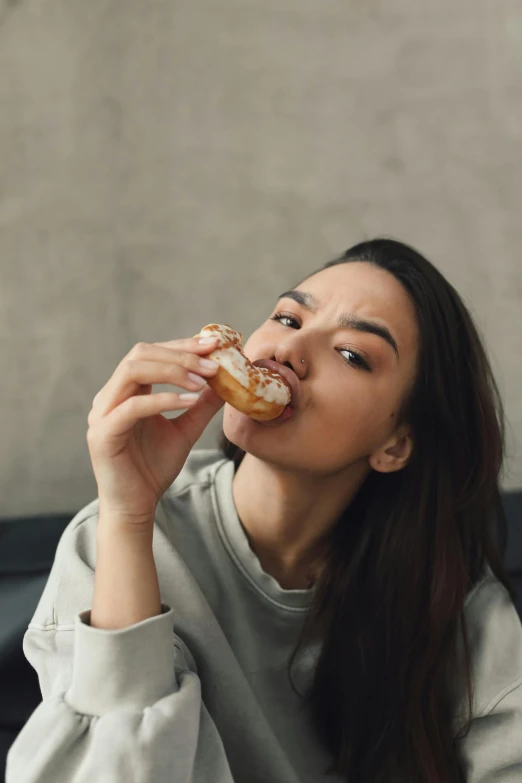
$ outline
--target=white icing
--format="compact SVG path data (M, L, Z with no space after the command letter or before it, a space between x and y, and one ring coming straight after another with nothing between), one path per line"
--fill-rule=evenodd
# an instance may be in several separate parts
M245 388L249 388L250 384L255 395L264 399L269 402L285 405L289 403L291 395L285 383L277 381L269 376L269 369L261 367L252 368L261 374L269 383L265 386L254 382L255 374L250 376L248 370L250 363L242 353L243 341L242 335L226 325L222 325L217 328L204 328L199 332L200 336L216 336L218 340L218 347L208 356L216 361ZM221 347L227 339L235 342L235 346Z

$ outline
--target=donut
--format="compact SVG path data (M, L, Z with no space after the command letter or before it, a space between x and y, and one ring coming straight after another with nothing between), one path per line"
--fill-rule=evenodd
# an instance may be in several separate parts
M226 324L207 324L195 337L218 337L217 347L207 356L219 364L218 372L213 378L207 378L207 383L216 394L235 408L255 420L266 421L276 418L282 413L291 398L291 386L282 375L271 369L254 366L243 353L243 335Z

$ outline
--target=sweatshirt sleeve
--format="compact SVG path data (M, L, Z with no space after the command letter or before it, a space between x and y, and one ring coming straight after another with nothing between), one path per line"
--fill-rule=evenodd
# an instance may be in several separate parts
M522 677L519 682L504 695L500 697L497 703L486 713L472 720L469 733L462 741L461 753L466 776L466 783L520 783L522 779Z
M180 780L189 783L234 783L222 740L202 700L200 681L186 644L174 633L174 610L162 602L162 613L123 629L107 630L90 627L90 608L93 589L97 514L85 517L90 505L74 518L63 533L58 545L52 569L34 616L24 636L24 654L38 674L43 700L31 715L12 745L7 756L6 783L91 783L98 780L108 783L175 783Z
M513 602L502 584L493 577L485 580L475 593L467 609L468 631L470 639L474 688L474 707L468 733L457 741L466 783L522 783L522 623ZM459 722L467 713L467 694L463 693L460 703Z

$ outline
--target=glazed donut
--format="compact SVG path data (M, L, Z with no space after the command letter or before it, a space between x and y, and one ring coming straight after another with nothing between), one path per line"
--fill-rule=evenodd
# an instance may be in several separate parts
M255 420L266 421L273 419L281 414L291 398L291 389L288 381L275 371L267 368L254 366L242 352L243 336L226 324L209 324L201 329L200 333L193 337L218 337L217 348L207 355L221 366L214 377L207 379L207 383L216 394L235 408Z

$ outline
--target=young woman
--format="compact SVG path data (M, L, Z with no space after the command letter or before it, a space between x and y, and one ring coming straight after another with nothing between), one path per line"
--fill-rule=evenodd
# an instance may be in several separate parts
M207 379L218 370L197 364L213 347L191 339L134 346L95 399L89 418L88 442L99 497L76 515L62 536L49 580L24 639L24 651L40 677L43 698L8 755L7 782L110 781L248 783L317 783L322 780L368 783L512 783L522 780L522 626L514 605L516 596L503 565L507 529L498 487L504 452L504 413L484 347L463 300L432 264L412 248L392 240L378 239L358 244L282 295L243 348L248 359L270 358L294 370L300 391L293 417L285 421L258 422L225 405L220 449L194 449L195 443L223 403L207 386L195 402L173 393L151 394L153 383L171 383L192 391L199 387L188 371ZM189 408L176 419L165 419L161 411Z

